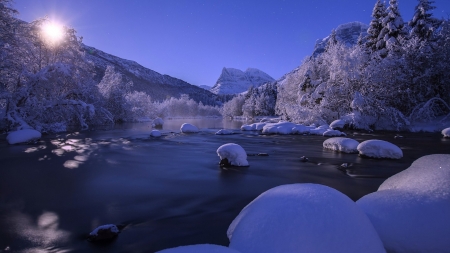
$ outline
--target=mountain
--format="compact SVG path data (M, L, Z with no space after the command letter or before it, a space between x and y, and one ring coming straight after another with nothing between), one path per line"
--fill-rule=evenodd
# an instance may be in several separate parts
M128 60L109 54L90 46L83 45L83 50L85 51L87 60L91 61L94 63L96 75L94 76L95 81L100 82L108 65L114 66L116 72L121 73L124 79L133 82L133 90L141 91L145 92L152 97L153 100L161 101L170 97L174 97L179 98L181 94L188 94L190 98L207 105L217 105L221 103L219 97L209 91L188 83L182 80L172 77L168 75L164 75L150 69L144 67L134 61Z
M355 21L356 22L352 22L340 25L335 29L337 41L341 42L349 46L355 45L357 42L360 35L365 36L367 35L367 31L369 26L363 23ZM314 57L324 52L328 41L330 39L330 35L325 38L317 40L313 53L313 57Z
M209 91L212 87L207 85L198 85L200 86L197 86L201 88Z
M211 89L210 91L215 94L236 94L241 93L247 90L251 86L258 87L265 83L275 81L274 79L264 72L260 70L253 68L249 68L244 72L238 69L230 68L223 68L222 72L215 85Z

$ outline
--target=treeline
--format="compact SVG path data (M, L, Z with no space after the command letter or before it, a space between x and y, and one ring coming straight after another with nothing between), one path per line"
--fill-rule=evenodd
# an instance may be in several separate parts
M287 77L278 87L278 94L276 106L276 114L283 116L285 119L301 123L329 123L336 119L344 119L355 128L370 129L408 130L412 124L439 119L450 119L450 20L439 20L433 17L431 11L435 8L430 0L419 0L413 17L408 23L404 22L399 12L397 0L390 0L387 7L382 0L377 0L372 13L372 19L366 36L360 36L357 44L351 47L345 46L336 39L336 34L333 30L323 53L305 60L301 66Z

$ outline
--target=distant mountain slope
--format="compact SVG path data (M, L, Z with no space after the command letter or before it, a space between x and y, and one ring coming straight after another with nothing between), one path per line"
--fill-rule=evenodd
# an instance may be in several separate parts
M275 81L274 79L264 72L260 70L253 68L249 68L244 72L238 69L230 68L223 68L222 72L220 76L215 85L211 88L210 92L217 94L236 94L241 93L247 90L251 86L258 87L265 83Z
M355 45L357 42L360 35L367 36L367 30L369 26L363 23L355 21L356 22L352 22L340 25L335 29L336 33L336 37L337 41L341 42L349 46ZM321 53L325 51L325 48L330 37L330 36L325 37L325 38L317 40L313 53L314 57Z
M133 82L133 89L139 91L145 92L153 98L151 99L160 101L171 97L179 98L181 94L187 94L196 101L204 104L213 105L220 104L218 96L204 89L168 75L163 75L157 72L142 66L134 61L124 59L104 52L93 47L84 45L84 49L86 53L86 58L94 63L96 73L95 80L99 82L102 78L108 65L114 66L115 70L121 73L125 79Z

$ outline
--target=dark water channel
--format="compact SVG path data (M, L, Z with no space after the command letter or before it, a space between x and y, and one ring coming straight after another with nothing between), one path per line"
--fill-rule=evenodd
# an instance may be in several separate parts
M35 145L7 145L4 135L0 137L0 252L152 252L166 248L189 244L208 243L228 245L226 230L231 222L245 205L263 192L278 185L296 183L315 183L327 185L344 193L354 200L376 190L385 178L407 168L416 159L425 155L437 153L450 153L450 141L437 133L403 133L404 138L394 138L395 133L377 133L369 134L348 132L349 137L361 141L372 139L386 140L400 146L404 153L404 158L397 160L378 160L362 158L355 154L344 154L322 149L323 136L268 136L237 130L235 135L219 136L213 134L224 124L229 128L237 128L243 123L220 123L217 119L203 122L194 122L205 128L198 134L180 134L177 130L182 123L175 121L167 122L161 138L149 138L150 124L123 125L111 130L96 131L46 136ZM231 142L239 144L250 154L266 153L270 156L248 156L250 167L242 169L221 170L218 165L219 160L216 151L219 146ZM111 223L125 225L120 235L111 243L97 244L86 241L87 234L97 226ZM344 163L351 164L349 171L358 177L351 177L337 168ZM301 156L309 157L309 162L300 162Z

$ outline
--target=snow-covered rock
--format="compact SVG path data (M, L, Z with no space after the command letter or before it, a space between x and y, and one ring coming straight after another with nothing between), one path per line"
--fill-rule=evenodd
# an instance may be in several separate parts
M329 125L321 125L321 126L314 128L310 129L309 133L312 135L323 135L326 131L331 130L333 130L329 128Z
M358 153L358 152L357 148L360 143L354 139L341 137L333 137L335 138L330 138L326 140L322 143L324 148L342 152L347 153Z
M343 129L345 127L346 123L346 121L341 119L337 119L339 120L335 120L330 124L330 128L337 130L339 129Z
M161 128L163 126L164 122L164 120L163 119L158 117L159 118L154 119L152 123L153 128L154 127L158 127Z
M331 137L338 136L346 136L346 134L338 130L326 130L323 134L323 136Z
M222 129L218 131L214 134L219 135L231 135L235 133L231 130L227 129Z
M450 126L449 128L443 129L441 133L442 133L444 137L449 138L450 138Z
M296 124L289 122L281 122L277 123L269 123L264 126L262 130L262 133L267 134L284 134L284 135L288 134L292 134L293 128L297 126Z
M297 125L292 128L292 134L309 134L311 128L306 126L297 124Z
M363 211L348 197L336 190L326 186L314 184L293 184L275 187L263 193L245 207L230 225L227 234L230 240L229 247L245 253L278 252L385 252L383 245L376 231Z
M195 133L199 132L199 129L195 126L191 124L187 123L183 123L180 129L180 131L183 133Z
M250 86L258 87L265 83L274 81L274 79L267 74L260 70L253 68L249 68L244 72L238 69L230 68L223 68L220 76L215 85L211 88L210 92L217 94L236 94L241 93L247 91Z
M397 146L389 142L381 140L368 140L363 142L358 145L357 149L359 152L359 154L364 156L376 158L382 158L399 159L403 157L403 153L401 149Z
M228 143L221 146L217 149L217 153L221 160L226 159L227 159L230 164L234 166L248 166L247 156L246 152L240 145L232 143Z
M254 123L249 125L245 124L241 126L241 130L246 131L261 131L266 124L267 123Z
M120 232L120 231L116 225L112 224L106 224L108 225L103 225L98 227L91 232L88 237L90 241L97 241L106 240L110 240L117 236Z
M150 134L150 136L155 137L160 137L161 136L161 132L158 130L152 130Z
M22 130L21 130L9 132L6 138L9 144L25 143L28 142L36 140L40 138L41 138L41 133L35 130L31 129L24 129Z
M241 126L241 130L244 131L251 131L255 130L252 125L249 125L245 124Z
M389 178L379 187L378 191L365 196L356 202L364 210L376 229L387 250L391 252L450 252L450 154L437 154L422 157L412 163L409 168Z
M155 252L158 253L239 253L239 252L233 249L226 247L217 245L207 244L199 244L197 245L181 246L179 247L167 249L161 251Z

